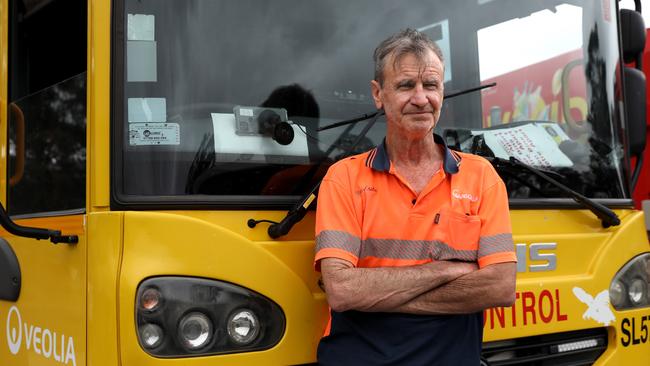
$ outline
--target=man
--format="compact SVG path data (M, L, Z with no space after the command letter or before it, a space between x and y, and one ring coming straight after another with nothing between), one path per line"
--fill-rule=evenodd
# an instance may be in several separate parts
M385 141L369 152L342 160L330 168L320 187L316 225L316 269L320 270L331 311L330 323L318 349L319 364L327 365L479 365L482 337L482 310L491 307L512 305L515 297L516 261L510 226L505 186L490 164L478 156L450 151L439 136L432 134L442 108L444 64L440 49L422 33L408 29L383 41L375 51L375 79L371 83L375 105L386 112L387 130Z

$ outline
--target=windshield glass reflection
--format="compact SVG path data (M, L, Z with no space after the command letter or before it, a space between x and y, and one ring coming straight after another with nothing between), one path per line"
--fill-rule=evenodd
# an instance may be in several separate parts
M496 2L364 1L343 4L333 1L260 3L252 0L235 2L200 0L180 2L169 0L127 1L123 19L125 57L121 192L127 195L146 196L210 195L265 196L299 195L308 191L321 178L330 164L348 154L366 151L381 141L386 129L382 117L367 134L359 136L367 121L318 132L319 127L375 111L368 82L373 78L372 51L385 36L407 27L420 29L438 42L445 56L445 90L451 92L494 82L497 86L446 100L436 133L443 135L451 148L491 157L513 157L562 176L568 186L590 197L622 198L625 194L622 168L621 140L616 131L617 40L614 22L604 20L603 9L590 3L553 1L523 2ZM520 172L501 172L512 198L565 197L561 192ZM546 31L548 22L559 23L558 32Z

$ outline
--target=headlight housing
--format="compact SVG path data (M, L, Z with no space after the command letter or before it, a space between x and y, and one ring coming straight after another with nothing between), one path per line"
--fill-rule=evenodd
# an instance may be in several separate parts
M646 307L650 307L650 296L649 292L650 286L650 253L644 253L634 258L624 265L614 277L609 287L610 302L616 310L622 310Z
M285 326L285 317L280 307L274 302L260 294L239 286L221 281L187 277L170 277L148 278L139 285L136 296L136 330L141 347L151 355L161 357L177 357L253 351L267 349L278 343L284 334Z

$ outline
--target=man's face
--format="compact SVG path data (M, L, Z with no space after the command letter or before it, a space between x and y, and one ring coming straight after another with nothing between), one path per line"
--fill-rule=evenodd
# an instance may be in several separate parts
M439 118L443 97L443 77L444 73L443 64L433 51L429 50L421 60L412 54L406 54L401 57L398 62L394 63L393 57L387 60L383 71L384 81L382 86L375 80L371 81L373 96L377 108L383 108L386 114L389 133L393 131L403 136L413 138L422 138L431 133Z

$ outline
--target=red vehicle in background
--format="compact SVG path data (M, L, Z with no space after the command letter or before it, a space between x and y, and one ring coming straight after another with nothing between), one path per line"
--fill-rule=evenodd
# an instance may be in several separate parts
M586 121L588 109L584 67L582 49L561 54L526 67L482 80L482 85L496 84L482 91L483 128L487 128L503 124L522 121L539 120L553 121L559 124L571 139L588 138ZM644 211L646 218L646 228L650 232L650 149L645 149L642 154L641 167L636 183L632 188L635 207ZM650 29L647 29L646 42L641 64L646 79L650 79ZM631 156L629 173L633 176L639 159ZM646 86L646 110L650 110L650 86ZM646 121L646 141L650 140L650 113ZM631 68L636 67L636 61L625 65Z
M646 149L644 152L643 166L635 189L633 195L635 205L637 209L643 209L646 217L646 227L650 232L650 159L650 149ZM650 79L650 29L647 29L646 44L642 62L644 74L646 75L646 79ZM650 117L648 117L646 135L647 133L647 139L650 139ZM647 94L648 98L646 104L646 109L650 109L650 90L647 90Z

